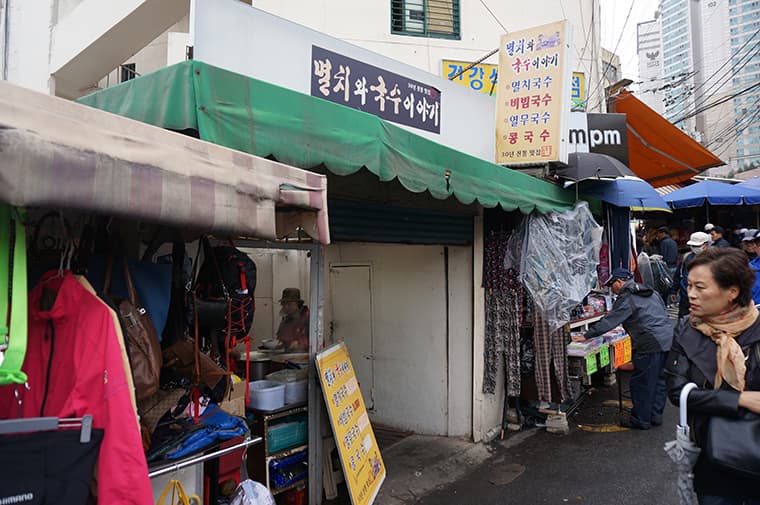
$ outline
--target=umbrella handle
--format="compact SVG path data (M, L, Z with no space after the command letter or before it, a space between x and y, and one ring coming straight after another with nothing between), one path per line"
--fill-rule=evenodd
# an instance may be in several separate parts
M679 402L680 426L687 426L687 399L689 394L691 390L698 388L697 384L690 382L685 385L682 389L680 396Z

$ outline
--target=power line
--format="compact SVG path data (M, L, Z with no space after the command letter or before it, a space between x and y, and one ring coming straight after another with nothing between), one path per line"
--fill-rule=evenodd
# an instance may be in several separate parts
M625 32L625 27L626 27L631 15L635 1L631 0L631 4L626 17L618 39L614 49L612 52L613 56L617 55L617 50ZM599 88L603 82L603 71L596 86L593 91L589 95L589 99ZM604 100L604 98L594 107L601 105Z
M742 45L732 57L727 59L716 71L693 90L693 94L694 94L711 80L727 65L733 62L734 57L738 56L754 37L760 33L760 29L753 33L751 37ZM717 83L721 82L730 71L728 71L707 89L701 96L705 97L709 91L713 89ZM688 106L688 102L684 101L684 106L676 110L672 110L671 114L676 114L683 111L686 106ZM744 67L743 66L739 69L735 69L729 78L736 74L737 71ZM749 54L749 50L738 60L740 61ZM755 44L750 51L759 45Z
M690 113L683 116L677 120L671 121L674 124L680 123L686 119L690 118L726 102L760 87L760 81L738 92L718 100L710 104L700 108Z
M484 0L480 0L481 3L494 19L502 28L504 31L504 33L508 33L508 31L498 18L491 10L486 4Z

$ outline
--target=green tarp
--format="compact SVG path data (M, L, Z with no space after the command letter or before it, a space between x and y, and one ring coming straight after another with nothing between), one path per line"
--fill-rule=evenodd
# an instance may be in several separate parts
M477 201L486 208L500 204L504 210L520 209L523 213L561 211L571 208L574 201L573 193L541 180L446 147L372 115L195 61L186 61L81 98L80 103L173 130L196 130L201 139L262 157L271 157L281 162L305 169L324 166L337 175L350 175L365 167L385 182L397 178L406 189L415 193L427 190L436 199L445 199L453 195L465 205Z

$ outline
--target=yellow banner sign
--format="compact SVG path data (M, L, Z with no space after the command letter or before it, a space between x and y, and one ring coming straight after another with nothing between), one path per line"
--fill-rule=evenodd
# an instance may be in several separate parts
M316 364L339 455L350 496L352 505L369 505L373 502L386 475L386 470L370 422L355 373L345 343L340 343L326 349L316 356Z
M569 37L567 20L508 34L502 36L499 51L499 77L497 86L496 163L511 165L543 164L552 161L566 162L566 124L570 109L570 74L568 60Z
M572 72L571 85L571 94L572 110L586 111L586 103L585 74L582 72Z
M442 75L447 79L467 87L472 90L488 94L496 95L496 85L498 74L498 65L480 63L465 71L472 63L464 61L443 59L442 62L443 71Z

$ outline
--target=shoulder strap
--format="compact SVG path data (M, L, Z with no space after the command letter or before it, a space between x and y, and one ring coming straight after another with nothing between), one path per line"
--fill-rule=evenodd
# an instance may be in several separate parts
M0 285L0 315L3 319L0 331L0 338L7 338L8 346L4 354L4 358L0 366L0 385L15 384L24 384L28 379L22 369L27 347L27 295L26 240L23 211L3 205L0 209ZM10 307L9 325L7 317L9 303ZM12 242L12 258L9 257Z

